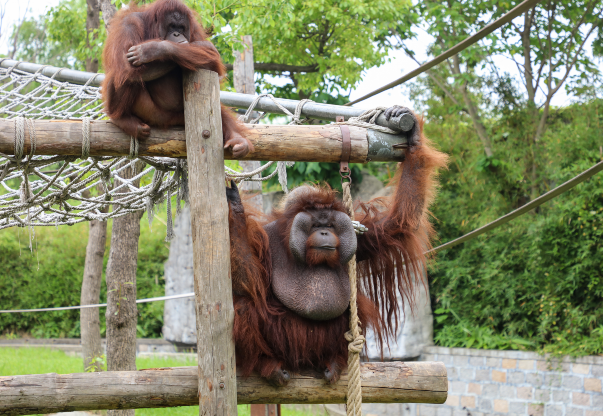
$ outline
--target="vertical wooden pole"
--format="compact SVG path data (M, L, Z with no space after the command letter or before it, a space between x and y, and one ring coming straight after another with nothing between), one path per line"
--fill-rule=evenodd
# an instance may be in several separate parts
M245 47L244 52L234 51L233 79L236 92L241 93L255 95L254 67L253 46L251 35L242 36L242 42ZM262 184L261 182L244 181L240 188L256 195L247 202L254 205L257 210L263 211ZM238 161L244 172L250 172L260 167L261 163L258 161ZM252 117L257 117L257 113L253 112Z
M234 315L230 271L230 250L228 220L228 207L225 192L222 125L220 112L219 81L217 73L205 70L184 73L185 136L186 136L192 233L194 254L193 259L199 381L199 416L233 416L237 414L236 370L233 331Z

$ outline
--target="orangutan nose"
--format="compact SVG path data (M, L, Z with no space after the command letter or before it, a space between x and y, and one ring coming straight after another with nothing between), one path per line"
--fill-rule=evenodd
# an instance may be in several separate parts
M337 248L339 242L336 236L331 231L327 230L317 230L314 235L310 237L311 241L311 245L315 248L326 249L332 250Z

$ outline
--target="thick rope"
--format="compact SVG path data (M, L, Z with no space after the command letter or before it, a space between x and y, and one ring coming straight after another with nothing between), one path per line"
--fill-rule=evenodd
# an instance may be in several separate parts
M347 412L347 416L361 416L362 397L360 371L360 353L362 350L365 339L361 333L360 322L358 318L357 299L357 281L356 256L354 255L348 264L348 270L350 285L350 329L344 336L349 343L348 348L349 352L348 359L348 379ZM354 211L350 188L351 182L345 182L342 184L343 192L343 202L349 215L351 220L354 221Z
M130 151L128 157L128 158L133 160L138 158L139 146L139 142L137 138L133 136L131 136L130 147Z
M294 165L293 161L278 161L276 170L271 174L265 177L254 178L252 177L262 172L275 162L271 162L251 172L245 172L239 173L225 166L227 179L233 179L238 182L243 181L265 181L277 175L280 184L285 194L288 194L288 181L286 168ZM239 120L243 122L249 122L249 119L260 99L265 97L269 98L278 106L281 111L291 118L289 125L300 125L310 119L301 119L301 113L305 104L313 101L309 99L300 100L296 106L294 113L292 113L278 102L272 94L265 93L256 96L244 115L239 116ZM266 113L251 121L252 125L260 121L266 114Z
M83 117L82 120L82 159L87 159L90 154L90 117Z
M381 113L385 111L388 107L375 107L377 108L367 110L357 117L350 117L347 121L341 122L336 122L331 124L340 125L348 125L370 129L390 134L399 134L400 132L391 129L387 127L382 126L375 124L377 119Z

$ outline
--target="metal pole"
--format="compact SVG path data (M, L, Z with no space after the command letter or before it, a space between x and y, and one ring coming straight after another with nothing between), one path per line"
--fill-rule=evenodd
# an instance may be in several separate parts
M0 62L0 67L7 68L15 68L25 72L34 73L38 71L43 75L50 77L54 76L55 80L77 84L86 84L97 87L101 85L105 75L101 73L93 73L23 62L3 58ZM310 102L304 105L301 114L310 118L331 121L335 121L336 116L343 116L344 120L361 115L365 109ZM243 109L248 109L256 96L252 95L221 91L220 100L225 106ZM397 131L407 132L413 129L414 123L413 117L409 114L402 114L399 118L387 120L382 114L377 118L376 124L387 127ZM277 114L285 114L270 98L264 97L256 105L255 110ZM300 101L277 98L276 101L293 114Z

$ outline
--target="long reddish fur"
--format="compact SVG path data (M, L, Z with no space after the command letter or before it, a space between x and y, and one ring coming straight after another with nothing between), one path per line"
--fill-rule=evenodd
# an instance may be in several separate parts
M299 194L268 216L253 211L246 204L244 221L238 220L231 210L231 237L235 315L234 336L236 347L237 364L246 376L255 370L267 378L278 366L293 371L309 368L320 370L335 364L341 369L346 367L348 351L344 334L349 328L348 312L330 321L315 321L300 317L286 308L273 294L270 284L271 273L268 237L261 225L275 220L283 243L288 247L291 224L298 213L309 210L327 208L344 212L344 207L334 191L326 187L314 186ZM357 255L359 264L358 312L363 328L372 327L380 343L396 331L399 319L397 293L402 294L402 302L413 304L414 285L423 283L427 258L425 254L435 233L429 221L429 207L435 195L437 170L446 166L447 156L432 148L429 142L422 134L423 120L419 119L420 145L406 151L406 161L400 164L392 185L397 188L393 198L382 198L357 205L356 218L370 230L359 240ZM248 239L252 254L241 258L240 244L246 244L239 238ZM246 276L246 282L235 281L235 276ZM242 266L246 268L245 273L240 273Z
M117 119L129 113L144 86L141 74L146 66L135 67L128 62L126 55L129 49L133 46L152 41L160 41L160 24L168 13L176 10L188 17L190 28L189 44L179 44L177 56L171 57L182 69L191 70L206 69L216 72L222 78L226 73L226 69L217 50L197 46L192 43L207 40L206 33L200 24L198 15L179 0L159 0L150 4L139 6L133 2L126 8L120 9L111 20L107 38L103 52L103 60L105 68L105 77L102 90L106 114L113 119ZM233 131L243 135L246 131L226 107L222 106L222 117L224 141L230 140ZM173 124L169 121L163 121L159 125L148 119L143 121L152 126L164 128Z

